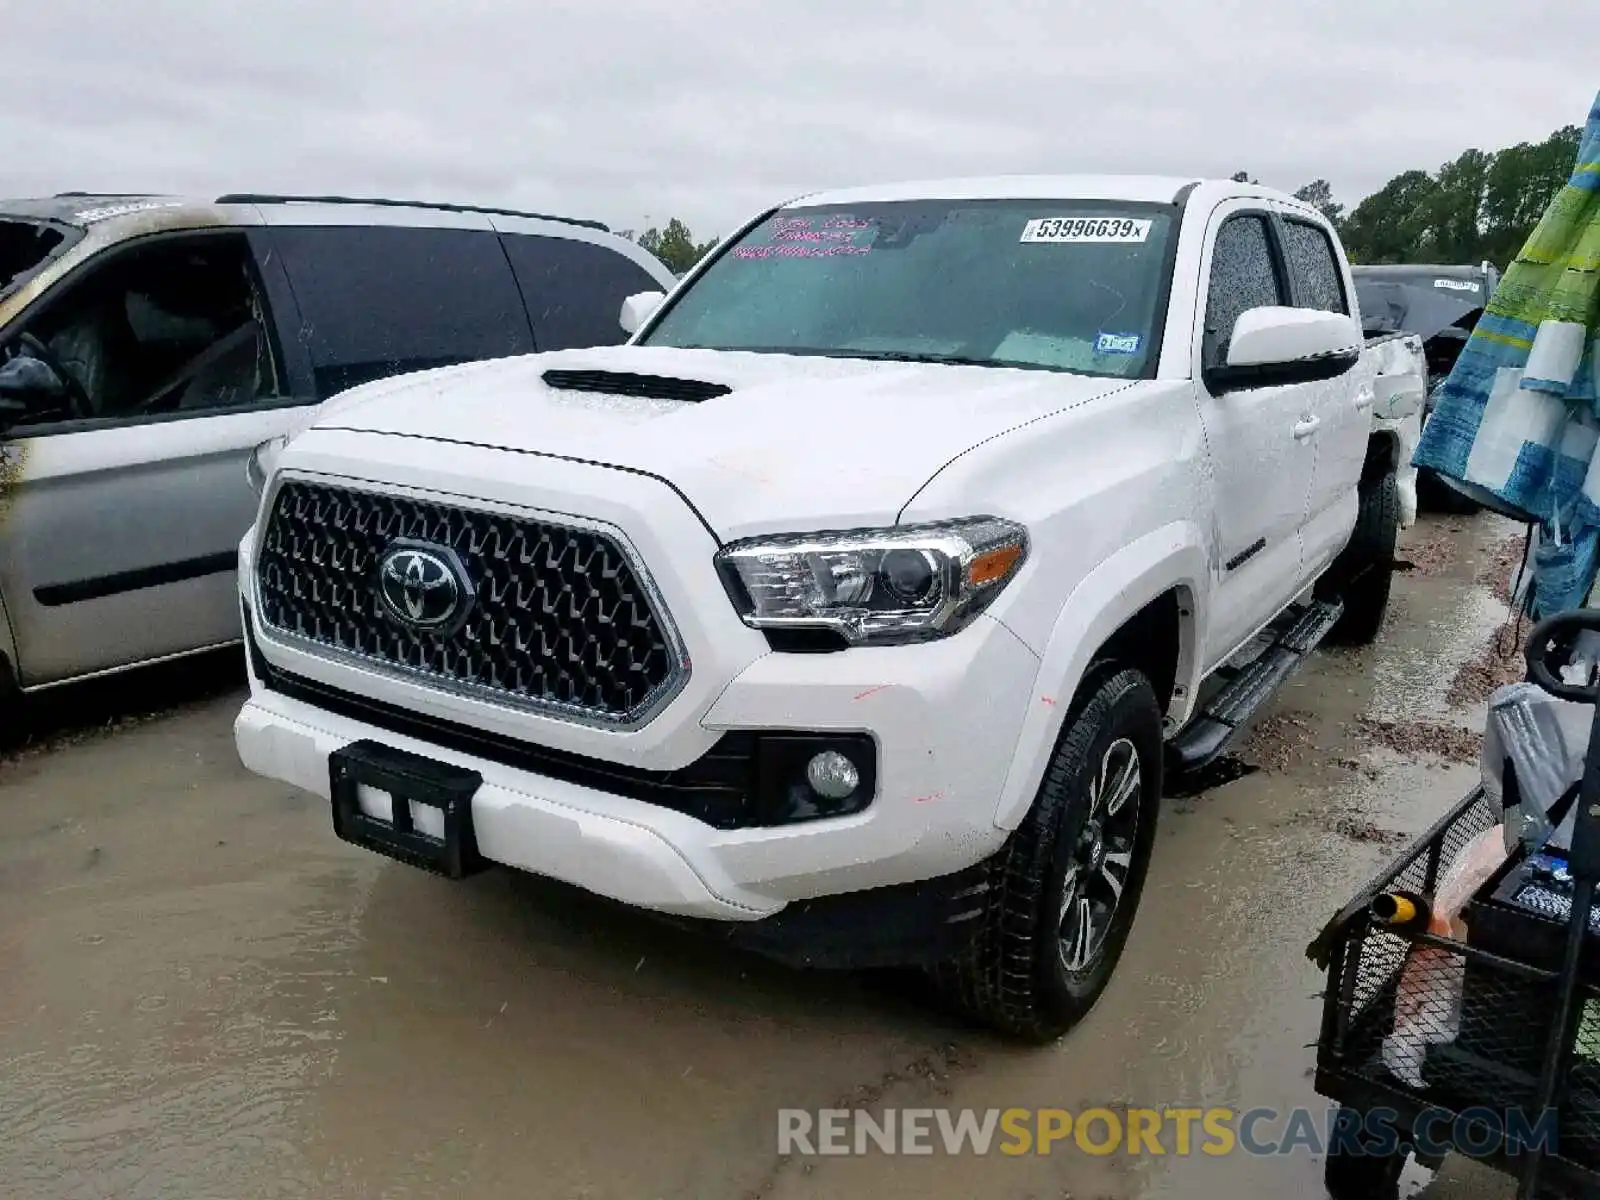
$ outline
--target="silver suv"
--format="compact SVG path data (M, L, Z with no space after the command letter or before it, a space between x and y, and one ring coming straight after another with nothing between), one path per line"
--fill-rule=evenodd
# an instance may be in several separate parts
M42 200L0 202L0 698L223 645L241 636L234 569L238 544L257 506L245 469L252 449L310 421L309 407L357 383L443 365L624 340L616 315L629 294L670 289L675 279L656 258L597 223L495 209L330 197L230 195L213 200L65 194Z

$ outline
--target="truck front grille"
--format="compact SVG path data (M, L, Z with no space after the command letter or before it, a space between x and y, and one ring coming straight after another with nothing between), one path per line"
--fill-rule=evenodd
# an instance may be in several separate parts
M681 683L688 665L645 582L616 538L603 530L390 495L290 480L276 491L257 555L257 592L262 623L272 633L376 668L406 675L447 690L475 693L484 699L610 725L640 725ZM462 618L427 629L406 617L415 613L381 597L380 567L399 543L453 564L462 576Z

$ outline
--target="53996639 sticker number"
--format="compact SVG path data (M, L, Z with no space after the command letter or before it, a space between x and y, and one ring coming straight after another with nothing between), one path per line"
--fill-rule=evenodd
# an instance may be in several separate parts
M1049 217L1028 220L1019 240L1024 243L1144 243L1149 236L1153 221L1146 219L1108 217Z

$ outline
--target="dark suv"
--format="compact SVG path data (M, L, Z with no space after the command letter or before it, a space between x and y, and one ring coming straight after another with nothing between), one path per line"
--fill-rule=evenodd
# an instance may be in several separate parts
M625 340L618 318L627 295L672 289L675 279L659 261L598 223L495 209L342 198L229 195L213 200L68 194L47 199L0 203L0 686L27 690L232 642L240 635L235 583L236 548L256 509L245 467L253 449L309 421L308 407L358 383L449 364Z

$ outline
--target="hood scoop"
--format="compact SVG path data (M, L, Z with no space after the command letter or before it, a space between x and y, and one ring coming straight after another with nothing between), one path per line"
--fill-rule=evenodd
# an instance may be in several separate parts
M599 370L550 369L541 376L543 381L550 389L696 403L730 394L732 389L725 385L696 380L646 374Z

